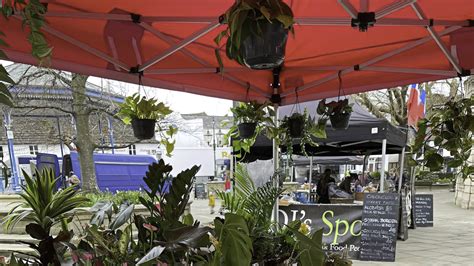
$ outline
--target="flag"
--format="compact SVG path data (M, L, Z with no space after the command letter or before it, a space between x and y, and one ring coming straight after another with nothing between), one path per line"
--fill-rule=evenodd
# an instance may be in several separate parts
M425 107L426 103L426 93L424 90L420 90L417 84L412 84L409 88L410 95L407 104L408 121L408 125L412 126L417 128L417 124L420 119L425 117L425 113L426 111Z

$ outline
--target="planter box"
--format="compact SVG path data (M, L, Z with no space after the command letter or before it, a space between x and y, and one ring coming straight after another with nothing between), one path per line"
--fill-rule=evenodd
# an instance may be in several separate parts
M84 208L75 208L75 215L73 221L69 225L71 230L73 230L75 234L82 232L82 228L89 223L92 214L89 207ZM1 226L0 233L5 234L26 234L25 230L25 226L31 222L31 220L24 220L16 225L12 230L7 232L5 228ZM134 214L147 216L149 214L148 210L144 206L140 204L141 205L135 205ZM3 219L8 213L10 209L2 209L0 212L0 218ZM56 225L58 226L53 227L52 232L53 235L58 234L60 230L60 225ZM192 202L189 202L185 210L184 215L188 214L191 210L191 206ZM104 224L108 224L108 221L106 217Z

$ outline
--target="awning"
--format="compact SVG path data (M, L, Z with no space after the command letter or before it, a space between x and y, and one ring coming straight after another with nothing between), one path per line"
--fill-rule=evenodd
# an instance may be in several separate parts
M286 53L286 59L280 75L281 86L278 92L281 96L283 105L294 102L298 91L299 102L335 96L338 92L338 71L342 74L344 93L349 94L413 83L455 77L459 74L468 75L474 68L474 53L472 46L474 39L474 6L471 0L371 0L301 0L295 1L287 0L296 17L295 36L289 38ZM223 27L219 22L219 18L232 4L233 0L173 0L101 1L62 0L58 1L44 1L47 5L46 24L43 28L48 41L54 48L51 64L53 68L134 83L138 82L138 72L143 71L143 85L241 101L252 99L261 100L269 99L274 92L270 85L273 81L272 71L249 70L225 58L225 73L218 73L218 64L214 54L215 45L213 39ZM10 46L5 50L11 61L38 64L30 55L30 48L19 14L7 21L1 16L0 25ZM358 13L375 12L376 24L363 33L350 25L353 18L356 22Z

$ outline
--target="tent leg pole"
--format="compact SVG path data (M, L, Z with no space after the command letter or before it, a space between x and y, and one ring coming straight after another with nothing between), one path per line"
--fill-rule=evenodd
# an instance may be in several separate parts
M404 146L400 155L399 166L400 167L398 187L398 193L401 193L402 184L403 180L404 164L405 151L405 147Z
M380 185L380 192L384 192L385 173L386 155L386 147L387 141L385 138L382 142L382 160L381 164L382 164L381 170Z
M273 182L275 188L279 188L279 176L278 172L279 166L279 154L278 145L275 139L272 140L273 152L273 156L274 178ZM279 209L278 204L278 200L280 199L276 199L276 201L274 205L272 219L273 222L278 223L278 211ZM274 122L277 127L278 125L278 105L274 105L275 111Z
M311 156L310 159L310 163L309 176L308 180L309 184L309 198L311 198L311 193L312 181L313 165L313 156Z

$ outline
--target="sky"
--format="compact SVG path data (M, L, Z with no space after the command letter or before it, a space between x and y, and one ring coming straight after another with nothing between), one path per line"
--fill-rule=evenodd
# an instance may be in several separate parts
M232 101L211 97L204 96L183 92L172 91L158 88L148 87L141 87L140 93L148 97L153 97L168 104L172 110L184 114L204 112L210 115L223 115L230 114L230 109L232 106ZM111 80L104 79L97 77L89 77L88 81L99 86L109 86L121 94L129 95L138 92L138 86L134 84ZM5 66L13 63L9 61L0 60L0 63Z

